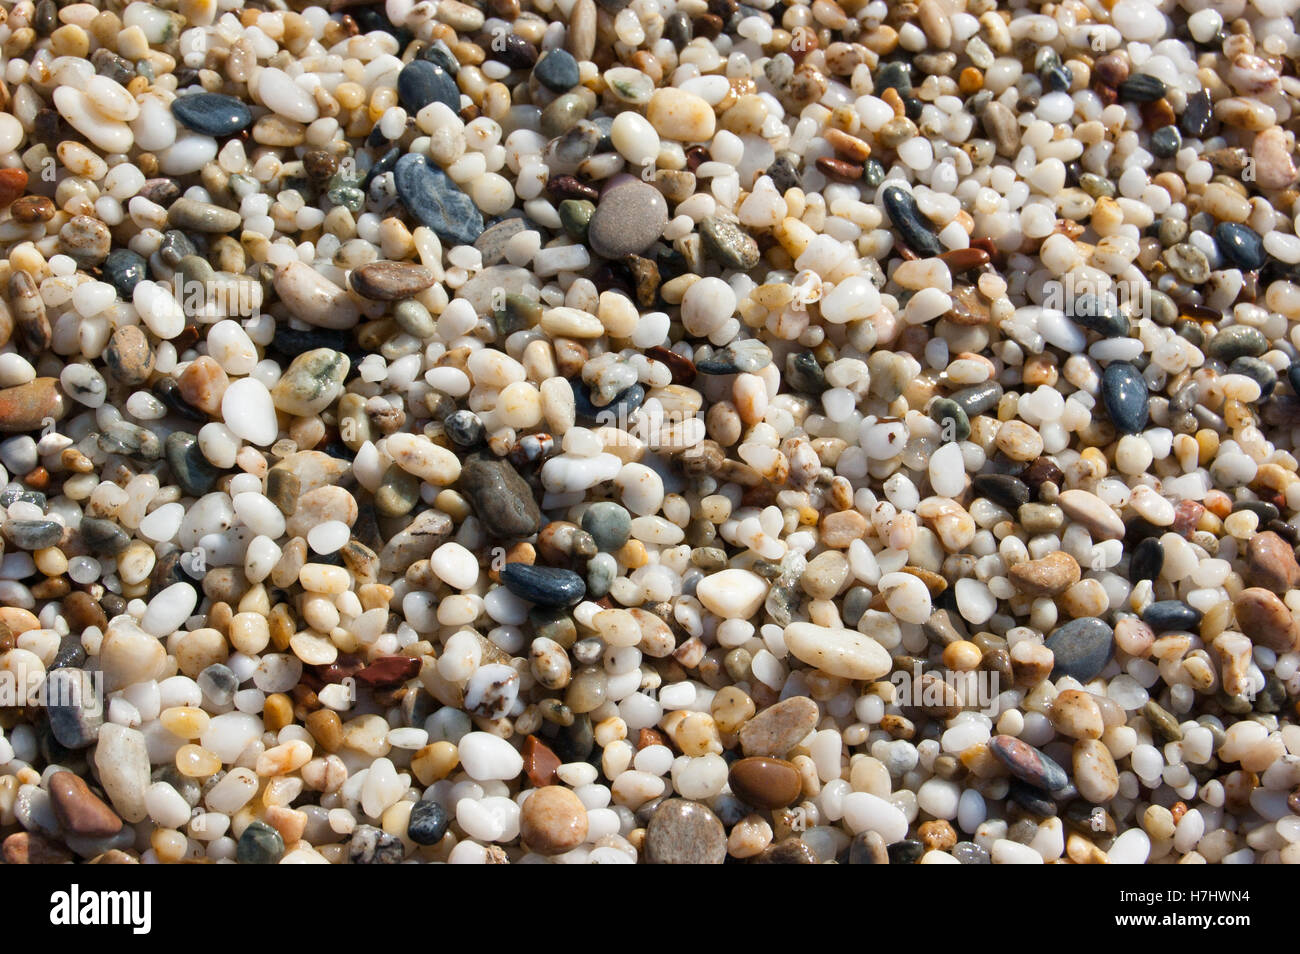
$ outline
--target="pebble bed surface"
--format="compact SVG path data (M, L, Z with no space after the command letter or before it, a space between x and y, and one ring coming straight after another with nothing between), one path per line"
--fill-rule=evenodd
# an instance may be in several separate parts
M1300 861L1300 473L1300 196L1296 0L906 0L339 0L329 7L238 0L2 2L0 35L0 694L0 832L4 861L315 863L1292 863Z

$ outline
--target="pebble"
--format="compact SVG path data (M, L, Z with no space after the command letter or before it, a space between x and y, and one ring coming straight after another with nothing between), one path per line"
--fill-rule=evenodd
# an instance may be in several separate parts
M1300 585L1300 564L1296 559L1293 546L1273 531L1263 531L1252 536L1246 545L1247 580L1252 587L1261 587L1283 596L1289 591Z
M447 833L451 819L447 812L438 802L431 799L423 799L416 802L412 809L408 820L407 837L417 845L437 845Z
M727 852L727 835L722 823L714 813L702 803L679 798L669 798L660 803L646 826L645 843L645 860L651 864L723 864Z
M556 567L531 566L523 563L507 563L500 573L501 583L518 597L540 606L557 607L574 605L581 600L585 593L585 583L580 575L572 571Z
M365 264L349 272L349 283L352 289L365 298L378 301L394 301L414 297L434 284L435 275L432 269L415 263L380 261Z
M352 832L348 845L348 863L353 864L400 864L404 858L405 850L401 840L395 835L370 825L358 825Z
M1300 647L1300 625L1286 604L1268 589L1252 586L1241 590L1234 600L1234 611L1240 631L1254 643L1279 652L1292 652Z
M552 49L543 55L532 68L532 76L547 89L557 93L565 93L580 83L579 63L570 52L562 49Z
M1114 362L1107 366L1102 375L1101 385L1103 401L1113 424L1121 434L1134 434L1141 432L1147 426L1149 411L1149 397L1146 382L1134 366L1126 362Z
M57 771L49 777L47 784L53 810L63 828L76 835L91 838L105 838L113 836L122 829L122 821L105 802L93 793L82 778L70 771Z
M188 129L204 135L222 138L231 136L249 127L252 123L252 113L242 101L234 97L216 93L204 92L177 97L171 104L171 111L176 120Z
M507 461L472 456L464 462L457 485L469 500L477 516L491 536L504 539L527 537L542 529L543 517L530 487Z
M757 242L737 224L715 216L708 216L700 222L699 233L704 250L708 256L725 268L747 271L757 266L761 257Z
M1036 788L1046 792L1058 792L1069 786L1069 778L1064 769L1037 749L1019 739L1005 735L997 735L989 742L989 748L1007 767L1015 777Z
M892 667L892 661L887 651L870 637L848 629L824 627L809 623L795 622L785 628L784 639L789 652L798 659L826 673L851 680L875 680L888 673Z
M439 65L427 59L415 59L402 68L397 79L397 93L402 105L410 115L414 115L432 103L443 103L454 113L460 112L460 92L455 81L449 73Z
M796 801L802 793L802 781L795 766L781 759L766 757L745 757L732 763L728 777L729 786L737 796L755 807L765 809L776 809L785 807Z
M792 696L765 709L743 724L739 732L739 739L744 756L783 758L816 727L820 709L811 699L800 696Z
M562 786L551 785L535 789L523 803L520 819L520 835L523 842L531 851L548 856L562 854L580 846L587 839L589 828L587 810L583 803L573 791Z
M668 220L667 204L659 190L639 180L629 179L606 189L588 225L587 237L593 251L605 259L621 259L629 255L641 254L660 237Z
M1110 660L1113 651L1114 633L1110 626L1095 618L1082 617L1068 622L1054 630L1045 642L1046 648L1052 651L1054 662L1053 677L1068 676L1082 682L1088 682L1100 674Z
M399 198L409 211L426 226L433 230L444 242L455 244L472 244L484 231L484 221L481 213L470 198L456 186L443 170L432 164L423 156L413 153L409 153L398 160L394 172L394 181Z
M944 250L938 239L925 221L913 195L902 187L890 185L883 188L881 194L886 213L908 247L920 256L929 257L940 255Z

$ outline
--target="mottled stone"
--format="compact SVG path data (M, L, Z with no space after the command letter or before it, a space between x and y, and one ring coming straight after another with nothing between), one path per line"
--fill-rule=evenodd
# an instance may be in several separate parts
M647 824L644 849L646 862L653 864L722 864L726 856L726 832L720 820L708 807L700 803L671 797L660 804Z

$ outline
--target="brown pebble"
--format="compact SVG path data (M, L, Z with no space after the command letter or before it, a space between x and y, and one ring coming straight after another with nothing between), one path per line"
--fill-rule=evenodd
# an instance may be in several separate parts
M1293 547L1274 531L1264 531L1253 536L1249 542L1246 549L1247 580L1252 586L1265 588L1281 595L1300 584L1300 566L1297 562Z
M14 220L23 224L31 224L41 222L46 222L53 218L56 208L52 200L44 196L31 195L16 199L10 206L10 213Z
M421 666L420 660L411 656L394 655L381 657L357 672L355 678L369 685L379 687L390 687L399 685L419 674Z
M58 771L49 777L48 788L53 810L64 828L75 834L92 838L110 837L122 829L122 820L106 803L92 792L82 778L70 771Z
M860 164L830 157L820 157L816 160L815 167L829 179L839 182L851 183L861 180L864 172L864 167Z
M66 412L66 401L59 388L57 379L47 377L36 379L25 384L0 389L0 433L16 433L39 429L47 419L60 420Z
M354 269L349 276L349 282L353 290L365 298L381 301L392 301L410 298L429 288L434 283L434 272L426 266L409 262L378 261L366 264Z
M524 770L530 781L539 788L552 785L556 778L556 770L562 763L558 756L544 743L533 734L526 737L522 752L524 760Z
M821 862L811 847L797 836L790 836L767 848L752 860L751 864L817 864Z
M797 800L802 791L802 782L798 771L793 764L778 758L756 756L739 759L732 764L729 775L729 783L734 793L746 802L758 808L772 809L785 807Z
M1257 645L1264 646L1280 653L1291 652L1300 647L1300 625L1284 602L1271 591L1260 587L1250 587L1241 591L1234 604L1236 617L1242 633Z
M587 809L573 791L562 786L550 785L535 790L523 804L520 819L520 836L525 845L536 853L549 856L567 852L582 844L588 833Z
M17 168L0 169L0 208L8 206L22 195L28 183L28 175L25 170Z
M17 832L6 837L0 850L5 864L15 865L26 864L59 864L72 862L72 855L66 848L34 832Z
M74 591L69 593L63 601L62 607L63 615L71 631L77 634L90 626L98 627L102 630L107 627L107 615L99 604L87 593L80 591Z

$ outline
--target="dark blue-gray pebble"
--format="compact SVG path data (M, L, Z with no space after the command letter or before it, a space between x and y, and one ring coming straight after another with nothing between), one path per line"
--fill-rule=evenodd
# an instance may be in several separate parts
M125 248L118 248L109 253L101 267L104 280L113 285L119 295L124 298L131 298L135 287L138 283L148 277L148 265L144 258L132 250Z
M541 84L554 92L563 93L568 91L578 84L580 77L578 63L570 53L561 49L552 49L543 55L533 67L532 74Z
M1164 557L1163 546L1157 537L1147 537L1138 543L1134 549L1130 561L1129 577L1131 582L1136 583L1144 580L1153 581L1158 577L1163 567Z
M1155 632L1182 631L1191 631L1200 623L1203 613L1180 600L1162 600L1151 603L1143 612L1142 618Z
M1247 271L1252 271L1261 268L1266 260L1261 236L1248 226L1233 222L1222 222L1215 230L1214 236L1215 242L1223 258L1231 265Z
M1097 618L1078 618L1070 621L1059 627L1047 638L1045 645L1053 652L1055 664L1052 677L1069 676L1081 682L1087 682L1096 677L1105 667L1111 658L1113 649L1113 629Z
M403 67L398 76L397 90L400 101L409 114L413 115L431 103L440 102L448 106L455 114L460 110L460 94L456 82L443 67L429 60L417 59Z
M1276 386L1277 380L1277 374L1271 365L1259 358L1255 357L1243 356L1233 360L1227 369L1229 373L1240 374L1250 378L1260 385L1261 393L1260 400L1268 398Z
M584 597L586 588L582 577L575 572L561 568L534 566L522 563L508 563L500 572L500 580L512 593L537 605L556 607L575 605Z
M201 134L220 138L231 136L249 127L252 122L252 113L241 100L218 93L203 92L179 97L172 102L171 109L174 117L185 127Z
M933 257L942 254L944 248L923 217L912 194L902 187L890 184L882 189L883 204L891 222L899 232L907 246L922 257Z
M1123 434L1136 434L1146 427L1149 413L1149 397L1147 385L1140 372L1129 362L1116 361L1107 366L1103 373L1101 382L1103 402L1117 431Z
M422 154L409 153L397 161L394 171L394 182L400 199L409 211L426 226L430 228L445 242L461 245L472 244L484 230L483 216L471 199L457 186L443 170L429 162Z
M407 834L411 841L421 845L434 845L441 841L448 829L450 821L447 811L436 801L424 799L415 803L408 820L408 830Z
M284 854L285 846L282 837L272 826L260 821L252 821L244 830L236 845L236 858L239 864L276 864Z
M1076 299L1073 310L1068 316L1077 324L1106 337L1127 337L1130 332L1129 320L1119 311L1115 302L1108 297L1101 297L1091 294L1085 294Z

